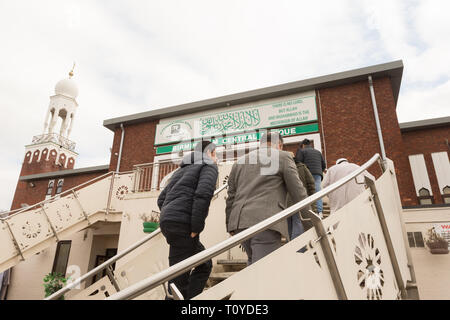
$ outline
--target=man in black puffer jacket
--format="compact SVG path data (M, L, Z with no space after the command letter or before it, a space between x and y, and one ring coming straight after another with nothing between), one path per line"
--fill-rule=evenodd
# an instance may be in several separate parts
M169 265L172 266L205 249L198 236L204 228L206 218L208 214L211 199L215 191L218 174L218 169L216 163L215 145L209 141L201 141L196 146L193 152L183 158L180 168L174 173L169 183L161 193L158 199L158 205L161 211L160 218L160 225L161 231L169 245ZM172 280L185 299L190 299L202 292L212 269L212 261L210 260L192 269L192 272L188 272L177 277Z

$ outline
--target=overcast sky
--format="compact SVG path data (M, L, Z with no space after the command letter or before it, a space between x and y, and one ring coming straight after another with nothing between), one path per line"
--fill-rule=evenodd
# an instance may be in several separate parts
M248 1L185 0L135 1L35 1L1 0L0 6L0 112L2 123L0 130L0 210L10 208L24 154L24 146L30 143L33 136L41 134L50 96L57 81L66 78L74 60L76 64L74 79L79 87L78 108L71 137L77 144L78 157L76 167L108 164L113 133L102 126L103 120L158 108L205 99L368 66L402 59L405 66L397 109L399 122L450 116L450 18L450 0L404 1L347 1L343 0L321 1Z

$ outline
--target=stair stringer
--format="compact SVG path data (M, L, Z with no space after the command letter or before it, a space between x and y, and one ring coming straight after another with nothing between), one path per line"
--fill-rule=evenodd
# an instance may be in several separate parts
M60 196L56 196L49 200L30 207L30 209L10 216L1 220L0 229L0 242L2 246L0 253L0 272L5 270L38 253L56 242L92 225L98 221L121 222L120 203L123 199L121 195L121 188L132 189L133 174L128 173L120 174L112 174L89 184L83 184L82 188L77 189L77 187L65 192Z

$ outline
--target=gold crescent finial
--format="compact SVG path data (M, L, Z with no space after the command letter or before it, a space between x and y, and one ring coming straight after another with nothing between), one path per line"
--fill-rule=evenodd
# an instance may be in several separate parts
M69 76L71 77L75 74L73 72L75 67L75 63L74 61L72 69L69 73Z

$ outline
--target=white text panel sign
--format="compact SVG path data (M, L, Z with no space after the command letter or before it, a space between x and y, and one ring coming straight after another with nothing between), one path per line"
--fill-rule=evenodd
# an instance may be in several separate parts
M303 123L317 120L317 113L315 95L315 90L303 93L277 98L263 100L256 102L225 108L221 108L211 111L191 114L184 117L179 117L163 119L157 126L155 140L156 145L206 137L218 136L246 131Z

